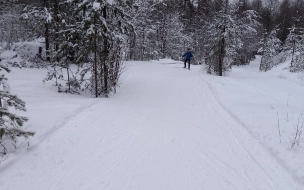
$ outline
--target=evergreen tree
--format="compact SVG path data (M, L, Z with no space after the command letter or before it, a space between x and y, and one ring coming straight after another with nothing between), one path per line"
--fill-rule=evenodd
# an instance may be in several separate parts
M250 5L249 6L260 15L261 15L263 9L263 5L262 0L252 0Z
M266 33L268 32L265 32L263 42L263 47L259 50L262 54L262 56L259 70L265 72L269 70L274 66L278 64L278 62L276 62L274 58L281 52L282 47L282 43L277 37L277 29L275 29L269 34Z
M25 5L25 2L21 1L1 1L0 6L0 44L1 42L6 44L6 49L10 49L12 44L16 42L27 40L27 39L33 31L34 30L27 30L31 27L29 25L27 28L27 23L20 19L20 15Z
M68 3L59 4L62 10L64 8L65 12L61 14L57 14L57 22L54 24L57 31L54 33L58 35L54 40L55 48L54 57L55 57L49 65L49 71L46 77L43 81L55 80L55 84L58 88L58 92L75 93L79 94L81 87L81 77L72 71L71 67L70 69L71 64L75 63L75 53L77 49L78 38L78 34L75 30L75 26L77 17L71 16L72 10ZM56 9L60 10L58 4ZM59 22L59 17L62 22Z
M239 30L239 34L241 44L240 48L236 50L237 54L235 60L233 64L236 65L242 65L249 64L250 61L254 58L255 58L255 53L256 53L259 46L259 33L258 29L261 25L258 21L259 17L257 12L253 10L250 10L248 4L246 0L240 0L235 9L236 9L235 14L236 21L238 26L234 29Z
M17 96L10 93L10 88L7 82L7 79L3 73L0 77L0 83L1 87L0 92L0 145L2 149L2 154L6 154L9 145L12 144L16 149L18 137L22 137L27 138L34 135L36 133L29 131L23 131L21 128L28 119L28 118L20 116L10 112L9 108L12 107L18 110L22 111L26 111L25 106L25 102L18 98ZM0 72L11 72L6 66L2 65L0 59Z
M279 14L277 18L276 18L279 25L278 26L279 30L278 33L278 37L282 42L286 42L285 41L289 33L289 28L291 27L292 23L292 12L290 2L290 0L284 0L280 6Z
M231 64L225 60L226 55L227 51L227 43L228 37L232 33L229 33L228 29L230 28L229 24L231 24L231 22L229 22L230 14L230 8L228 0L223 0L221 1L217 1L218 5L221 9L218 13L214 15L213 20L208 24L210 25L209 30L209 41L207 45L208 47L208 55L207 59L206 64L208 68L208 73L215 72L217 75L222 76L224 71L225 72L230 68Z
M214 9L213 2L209 0L199 0L198 3L195 14L194 15L194 21L193 21L195 25L193 35L193 45L196 57L197 60L198 58L199 63L204 63L205 61L204 59L206 55L207 51L206 49L206 45L208 41L208 23L210 20L212 16Z
M290 32L289 37L288 35L285 45L285 49L283 49L291 54L290 72L296 72L303 71L304 69L304 28L299 28L294 25L291 29Z
M208 48L208 52L206 61L208 74L213 72L220 76L222 76L224 72L231 68L231 65L238 59L240 59L240 55L237 54L243 51L242 48L244 47L243 36L246 35L250 35L256 32L254 27L257 25L256 16L254 11L246 11L242 12L241 16L237 14L236 15L237 11L231 6L227 0L222 0L220 5L223 9L216 14L215 14L213 18L209 24L209 34L207 46Z
M185 51L185 46L189 45L191 40L190 36L186 35L184 31L185 27L181 20L182 15L179 11L181 6L181 2L177 2L173 0L166 0L164 1L144 1L138 4L138 8L136 12L133 17L134 17L133 21L135 29L135 35L130 39L130 58L137 60L146 60L164 58L166 57L174 59L179 59L181 52Z
M179 7L174 0L166 0L163 4L159 4L156 9L159 13L153 15L157 15L154 20L159 23L157 26L157 38L159 42L159 47L162 58L169 57L167 58L178 59L180 56L181 52L184 52L186 48L185 46L190 46L191 42L189 33L183 31L191 30L189 25L189 28L185 27L180 20L182 16L178 11Z
M25 7L23 11L22 18L31 26L35 28L34 31L36 32L32 33L31 37L35 38L44 37L45 41L46 59L47 61L51 61L51 56L52 58L51 51L52 53L51 46L51 35L52 37L51 30L52 32L51 24L53 20L53 14L52 7L50 4L49 0L44 0L42 1L34 2L29 4Z
M77 33L78 41L74 47L77 57L76 61L82 66L86 63L90 62L92 65L81 70L81 76L84 76L90 69L92 74L89 81L86 86L86 87L92 91L95 97L103 96L107 98L111 91L114 91L118 81L117 81L122 69L121 54L121 49L124 44L126 37L132 30L132 26L129 22L131 18L125 11L125 9L133 7L131 1L125 1L121 0L110 3L104 0L85 0L81 1L77 0L71 0L73 1L68 1L74 9L73 14L77 19L75 25L71 27L71 31Z
M293 19L297 18L297 27L299 27L304 28L304 1L302 0L295 0L295 1L292 7Z
M160 44L158 36L159 30L159 21L155 18L158 14L156 6L162 2L156 2L152 1L140 1L136 9L132 13L132 17L133 17L132 21L134 25L134 34L129 39L129 45L130 49L129 54L129 59L134 60L142 60L159 59L161 53L159 45Z
M260 15L261 17L261 22L264 30L265 28L267 33L271 33L271 31L279 24L277 23L276 22L276 18L279 12L279 1L277 0L268 0L270 1L266 1L262 8Z

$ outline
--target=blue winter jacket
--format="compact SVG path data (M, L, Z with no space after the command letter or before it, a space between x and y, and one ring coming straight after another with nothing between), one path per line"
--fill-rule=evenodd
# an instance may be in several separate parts
M189 51L187 51L183 56L184 58L185 56L188 61L189 59L190 61L191 57L193 57L192 53Z

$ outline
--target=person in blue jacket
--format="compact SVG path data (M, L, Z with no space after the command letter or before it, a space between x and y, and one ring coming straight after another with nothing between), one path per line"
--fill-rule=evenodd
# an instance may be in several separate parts
M186 64L188 61L188 68L190 71L190 61L192 56L193 58L193 54L189 51L192 49L188 48L187 51L183 56L184 58L185 56L184 67L185 68L186 68Z

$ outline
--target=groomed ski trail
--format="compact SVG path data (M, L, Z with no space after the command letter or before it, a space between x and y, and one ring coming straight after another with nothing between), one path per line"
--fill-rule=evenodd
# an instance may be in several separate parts
M123 76L123 83L115 96L108 99L101 99L94 105L83 110L69 120L28 153L5 170L5 173L0 173L0 184L1 190L29 189L34 190L48 189L53 190L63 189L68 190L80 189L107 190L132 190L136 189L147 190L248 190L272 190L301 189L293 178L251 134L245 130L241 123L226 110L222 108L205 81L200 77L199 66L193 66L190 71L185 69L173 69L179 65L168 64L133 62Z

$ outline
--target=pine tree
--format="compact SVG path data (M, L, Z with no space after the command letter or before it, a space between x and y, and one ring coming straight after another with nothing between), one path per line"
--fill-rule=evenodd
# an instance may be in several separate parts
M252 0L250 6L251 8L259 14L261 15L263 7L263 5L262 0Z
M48 68L49 70L46 77L43 81L55 80L55 84L58 88L58 92L73 93L79 94L81 89L81 78L77 74L78 69L75 74L70 67L75 59L75 53L77 49L78 38L78 34L75 30L76 19L72 14L71 8L68 3L61 3L60 7L66 11L61 14L57 13L54 20L54 25L56 37L54 39L54 45L55 49L54 55L55 59L52 60ZM54 9L59 9L53 12L59 12L60 8L59 7L58 0L54 2ZM61 22L58 21L60 17Z
M240 35L239 34L241 45L240 49L236 49L237 53L236 57L233 64L236 65L244 65L249 64L250 61L254 58L255 58L255 53L256 53L259 46L259 42L258 29L261 26L258 20L259 17L257 12L253 10L250 10L248 4L246 0L240 0L240 1L237 5L236 3L235 19L238 24L235 30L238 30Z
M290 67L290 71L293 72L299 72L304 70L304 23L303 25L304 19L304 2L302 1L297 0L294 2L293 13L293 27L291 27L290 33L286 41L287 41L286 46L290 46L292 50L292 58Z
M92 65L81 70L79 75L84 76L89 71L91 71L91 76L88 83L85 86L92 91L95 97L103 96L107 98L111 91L115 91L119 76L122 70L122 64L121 59L122 48L124 45L126 37L132 30L132 26L129 22L131 19L129 15L124 10L132 8L132 2L128 1L123 1L121 0L110 3L104 0L85 0L81 1L77 0L67 1L73 9L73 14L77 19L74 26L69 29L74 33L76 33L77 39L77 43L75 43L74 50L77 58L75 61L81 65L90 62Z
M209 0L199 0L198 3L195 14L193 19L195 24L192 40L196 58L199 63L201 63L205 62L204 58L205 58L207 52L206 47L206 45L208 41L208 23L210 20L214 10L213 9L213 2Z
M134 26L134 35L131 35L129 39L129 52L128 59L133 60L142 60L159 59L161 53L160 51L159 44L160 44L158 36L159 30L158 31L159 25L159 21L156 22L156 18L158 14L156 6L160 4L160 2L148 1L139 1L136 7L131 14L133 18L132 22Z
M6 45L5 49L10 49L13 44L13 43L21 41L27 40L30 35L32 31L33 30L27 30L30 28L24 20L20 19L20 15L22 14L22 9L23 11L26 2L20 1L1 1L0 4L0 43L5 43Z
M280 7L279 16L278 14L277 21L279 25L278 27L279 29L278 34L278 38L284 43L289 33L289 28L291 27L292 23L292 12L290 2L290 0L285 0L281 3Z
M133 21L135 29L135 35L130 39L130 58L137 60L146 60L164 58L166 57L174 59L178 59L180 55L185 49L185 44L190 44L189 41L190 37L185 34L184 30L185 28L181 20L182 14L179 12L180 4L174 0L156 1L143 1L139 3L135 13L133 13L134 17Z
M294 24L290 29L289 33L283 47L283 51L290 55L291 55L290 71L294 70L293 69L294 61L295 51L296 53L298 48L299 39L296 34L296 28Z
M296 72L303 71L304 69L304 28L300 28L293 25L293 26L290 30L290 32L288 36L284 45L284 51L291 55L290 70L292 72Z
M206 61L207 68L209 73L215 72L217 75L222 76L224 71L227 71L229 67L230 69L230 64L226 62L226 64L224 63L224 59L226 55L227 37L229 35L227 32L228 26L229 12L229 4L228 0L224 0L220 1L217 1L218 5L221 9L218 13L214 15L212 20L210 21L209 26L208 33L209 31L209 42L207 43L208 49L208 53Z
M49 61L53 61L52 59L54 56L52 46L54 40L54 36L58 35L55 32L53 24L54 22L54 2L49 0L44 0L42 1L35 1L31 3L30 3L24 8L22 16L23 20L25 20L28 24L29 25L35 28L31 30L35 31L31 34L31 38L44 37L45 42L46 60ZM58 3L58 0L54 1Z
M12 107L18 110L22 111L26 111L25 106L25 102L18 98L17 96L10 93L10 88L7 82L7 79L3 73L0 77L0 83L1 87L0 94L0 145L2 148L2 154L6 154L9 145L12 144L16 149L18 137L22 137L27 138L34 135L36 133L29 131L24 131L20 129L24 124L24 123L28 121L28 118L20 116L10 112L9 108ZM8 68L0 63L0 72L6 71L7 72L11 72Z
M220 5L222 9L218 13L214 14L213 19L209 23L209 35L207 45L207 57L206 62L208 74L213 72L220 76L222 76L224 72L231 68L231 65L239 58L238 52L240 52L244 46L243 37L245 35L251 35L256 32L254 27L256 26L255 13L252 11L245 11L239 16L227 0L222 0ZM217 2L220 3L220 1Z
M157 24L157 38L159 43L159 47L161 55L159 55L163 58L167 57L173 59L178 59L181 52L185 51L186 47L185 46L189 47L192 41L189 33L184 31L191 30L192 26L186 27L182 23L180 19L182 16L178 11L179 7L175 0L167 0L162 4L158 5L154 15L156 15L155 20ZM155 13L158 12L158 14Z
M266 32L265 31L263 42L263 47L259 50L262 54L261 62L260 65L259 70L265 72L269 70L274 66L280 63L275 60L275 57L281 52L282 48L282 43L277 37L277 29L275 29L269 34Z

